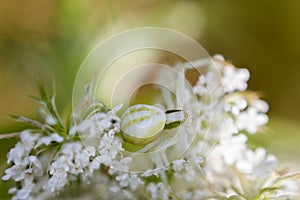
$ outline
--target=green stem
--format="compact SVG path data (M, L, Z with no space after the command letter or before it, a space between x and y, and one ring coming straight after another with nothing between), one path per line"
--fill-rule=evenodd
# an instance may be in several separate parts
M16 132L12 133L0 134L0 139L6 139L15 138L19 137L20 133L21 132Z

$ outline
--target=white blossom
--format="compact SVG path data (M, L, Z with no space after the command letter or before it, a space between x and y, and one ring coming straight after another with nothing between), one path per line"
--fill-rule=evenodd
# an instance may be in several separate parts
M42 171L42 166L39 160L34 156L30 156L26 157L19 163L12 166L12 167L5 170L5 174L2 178L2 180L5 180L12 179L16 181L20 181L24 179L27 176L25 175L33 174L36 176L40 176L43 174Z
M46 123L53 126L57 124L57 123L56 119L52 116L48 115L45 120Z
M196 84L193 88L193 92L196 94L201 96L208 95L210 94L212 90L213 90L217 87L217 83L216 79L217 79L215 74L211 72L209 72L205 75L200 75L199 78L198 82Z
M222 77L222 81L225 91L229 93L237 90L238 91L244 91L247 87L247 82L250 76L250 74L248 70L246 69L236 69L233 65L229 64L225 66L223 70L224 76Z
M40 137L40 135L38 134L34 134L29 131L25 131L27 130L23 131L22 131L20 135L20 139L21 143L24 148L25 151L31 151L29 150L33 149L35 143Z
M178 172L182 171L185 167L185 165L183 165L187 162L185 160L181 159L173 161L173 170L177 172Z
M118 152L123 150L122 145L122 143L116 138L115 137L112 131L110 133L104 134L100 142L99 149L100 156L97 157L98 160L102 163L107 164L105 165L110 165L110 164L115 157L117 156Z
M55 173L53 173L52 177L48 180L47 184L44 185L44 189L46 190L50 190L52 192L60 191L68 182L68 176L67 172L66 172L62 170L56 170Z
M21 189L17 191L16 192L16 198L21 200L26 199L30 196L30 194L35 186L35 183L34 185L32 177L25 179L24 183Z
M270 173L274 171L278 164L278 161L276 157L272 155L267 155L266 150L262 148L258 148L254 151L250 149L246 151L243 157L237 161L236 165L238 170L239 170L244 173L247 173L251 179L263 179L267 177Z
M47 146L52 142L56 142L60 143L64 141L64 138L57 134L58 133L54 133L49 136L45 136L39 139L36 145L35 144L35 148L43 144Z
M61 154L56 160L56 161L51 164L49 169L49 173L51 176L47 184L44 185L44 188L49 188L52 192L59 191L67 184L69 180L68 179L69 174L77 175L84 172L85 168L87 168L90 164L90 155L88 151L83 147L81 143L67 143L62 147Z
M233 134L237 134L239 131L232 118L226 118L224 122L224 124L221 131L222 135L222 137L227 137L227 138L232 136Z
M253 134L255 134L258 130L259 127L266 124L268 121L268 116L264 114L259 112L254 107L250 107L245 111L244 111L237 117L237 121L236 123L237 127L241 130L245 130L250 133Z
M169 192L166 188L162 182L161 182L157 184L152 183L147 186L147 190L150 194L151 199L158 199L167 200L169 199L168 194L169 196Z
M107 113L102 112L96 113L92 115L80 122L71 127L69 134L73 137L76 133L80 133L86 135L90 137L94 137L112 129L115 133L119 131L119 125L120 119L116 114L117 111L121 109L122 105L123 104L120 104Z
M225 61L225 60L224 56L220 54L215 54L217 55L213 55L213 58L215 61L224 63Z
M9 168L5 170L5 174L2 178L2 180L7 180L11 179L15 181L19 181L23 179L24 179L26 174L29 173L29 170L27 170L24 168L28 165L24 165L23 163L20 165L15 165L10 168Z
M188 119L176 129L162 131L158 139L144 146L139 147L138 152L128 152L123 149L124 141L120 127L120 120L118 113L122 107L122 103L110 110L100 102L95 102L89 89L77 109L73 111L70 126L65 128L57 128L58 117L50 115L43 109L41 125L44 125L37 132L26 130L21 132L19 140L7 155L7 163L11 165L6 169L2 180L12 180L18 183L7 191L13 195L12 200L24 199L28 200L41 199L59 199L61 194L67 194L69 189L89 193L70 198L79 199L83 197L105 199L234 199L295 199L299 196L300 186L296 176L283 175L277 171L279 162L275 156L267 153L265 149L259 147L253 150L249 147L247 133L254 134L264 125L268 122L267 112L269 108L267 103L255 96L245 92L250 73L247 69L239 69L226 62L223 56L217 54L198 78L196 84L189 88L183 79L186 75L185 64L180 64L174 67L174 74L162 69L158 77L174 94L162 89L157 101L168 109L174 109L179 107L187 113ZM144 156L149 167L140 173L134 171L135 167L139 167L141 163L135 159L137 155Z
M117 172L117 171L124 172L128 172L129 170L129 165L132 161L133 159L130 157L124 157L119 160L116 160L112 161L111 166L108 172L112 175L113 174Z
M251 107L254 107L258 112L265 113L269 110L269 108L268 104L264 101L260 99L257 99L253 101L251 105L253 106Z
M225 107L225 111L228 112L232 113L234 115L239 115L241 111L245 109L247 106L247 102L245 98L243 96L239 95L228 95L226 98Z
M118 181L121 188L126 187L128 187L129 186L131 190L135 191L139 186L144 184L144 182L139 178L137 174L127 173L122 173L117 176L116 175L116 180Z
M26 155L25 152L24 146L20 143L17 143L14 148L12 148L8 154L8 158L7 163L13 162L14 163L17 165L21 163L23 159L24 156Z
M110 191L114 194L115 194L117 195L112 198L115 199L119 199L124 200L122 199L127 199L132 200L130 199L135 199L135 198L132 192L130 192L130 191L123 188L120 188L120 187L116 185L112 185L109 189L109 191ZM111 197L110 199L112 199Z
M231 165L243 157L243 153L247 148L246 144L247 138L245 135L241 134L240 135L229 137L225 137L220 140L220 145L216 146L216 147L212 153L212 154L216 153L220 154L223 158L225 163L229 165Z

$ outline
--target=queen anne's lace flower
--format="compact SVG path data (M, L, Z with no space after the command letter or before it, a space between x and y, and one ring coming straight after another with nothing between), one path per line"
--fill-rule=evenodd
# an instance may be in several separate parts
M231 113L236 116L240 114L240 112L246 108L247 106L247 102L245 98L241 95L237 95L239 94L235 95L231 95L226 99L225 106L225 111ZM267 111L268 110L264 111L267 112Z
M54 133L49 136L46 136L38 140L37 144L35 145L35 149L36 148L43 144L47 146L52 142L57 142L59 143L63 142L64 138L57 134L58 133Z
M237 123L236 121L237 127L241 130L245 130L249 133L251 134L255 134L258 130L259 127L266 124L268 121L268 117L264 114L259 112L256 108L252 107L249 107L246 111L242 112L237 118Z
M216 153L219 151L223 158L225 163L229 165L233 165L235 162L243 157L243 153L247 148L246 144L247 138L245 135L241 134L240 135L229 137L225 138L227 137L222 138L220 142L220 145L216 146L216 149L212 152L212 156L216 151Z
M188 64L177 65L174 69L177 73L172 73L163 70L158 74L158 79L176 93L177 97L181 100L180 105L167 90L162 89L162 95L158 100L169 109L181 106L188 115L188 119L178 127L178 132L171 130L167 131L163 130L162 135L152 142L143 146L132 146L138 150L133 152L127 151L120 127L120 119L118 113L123 104L117 106L110 110L102 104L93 100L90 86L77 108L73 111L69 127L65 126L56 111L52 101L42 99L44 105L48 105L51 101L50 108L44 107L40 112L43 119L39 122L28 120L38 126L38 130L25 130L20 133L19 142L9 151L7 162L9 166L1 180L12 180L16 182L16 187L12 187L9 191L14 200L23 199L47 199L63 195L68 196L68 191L77 190L76 195L73 199L166 199L292 199L299 197L299 175L285 174L277 171L278 161L274 155L269 155L264 148L251 149L248 145L248 134L254 134L269 121L265 113L269 110L267 103L246 91L249 74L248 69L239 69L226 62L223 56L218 55L213 58L212 63L218 71L212 68L210 63L205 64L206 69L200 75L196 84L189 90L183 79L189 69ZM148 161L149 167L138 173L132 172L132 167L141 166L145 167ZM151 152L150 156L146 159L136 162L135 157ZM178 157L172 153L184 146L184 154Z
M138 185L143 185L144 183L138 176L137 174L127 173L123 173L117 176L116 177L116 181L118 181L121 188L128 187L133 191L134 191L140 186Z
M151 199L160 199L165 200L169 199L169 195L168 197L169 192L166 188L163 183L159 182L161 183L156 184L152 183L147 187L147 190L150 194Z
M178 172L182 171L185 167L185 165L186 161L182 159L177 160L173 161L173 170L177 172Z
M267 177L270 173L271 172L275 170L278 164L278 161L276 157L272 155L267 155L266 150L262 148L258 148L254 151L249 149L244 153L244 157L238 160L236 164L238 170L244 173L249 174L249 178L254 179L263 179Z
M216 77L214 73L210 72L209 72L205 75L203 75L199 76L199 79L195 86L193 88L194 93L199 95L201 96L205 95L215 88L217 83L216 81Z
M235 69L233 65L229 64L224 67L224 75L222 78L222 82L226 92L240 91L244 91L247 87L247 82L250 76L250 74L248 70L246 69Z

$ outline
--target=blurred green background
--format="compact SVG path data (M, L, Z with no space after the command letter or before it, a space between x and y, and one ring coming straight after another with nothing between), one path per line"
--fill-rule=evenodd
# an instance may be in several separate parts
M300 19L300 0L294 0L251 0L247 1L233 0L202 0L197 1L159 0L135 0L127 1L121 0L89 1L75 0L34 0L28 1L12 0L8 1L0 0L0 7L0 133L15 131L21 129L22 125L9 119L8 114L21 114L34 117L38 106L23 94L37 94L36 81L42 81L49 84L53 79L58 90L57 99L59 109L64 113L69 113L71 106L71 98L73 82L78 68L89 51L99 42L115 33L137 27L154 26L169 28L177 30L186 34L198 41L210 54L221 53L237 66L250 68L251 76L249 86L250 90L260 91L263 97L270 105L270 122L269 127L263 135L253 137L254 143L265 147L279 156L285 163L289 163L294 168L299 168L300 152L298 145L300 141ZM0 141L1 150L0 157L0 176L2 176L7 152L14 144L14 140ZM0 181L0 198L6 191L7 185Z

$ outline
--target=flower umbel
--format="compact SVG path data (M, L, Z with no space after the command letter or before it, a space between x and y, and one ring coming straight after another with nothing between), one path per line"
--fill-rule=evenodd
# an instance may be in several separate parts
M250 75L248 69L239 69L228 63L221 55L217 55L209 62L199 62L204 66L195 66L205 68L192 88L188 88L188 84L183 80L190 69L188 64L180 63L173 68L176 73L161 70L157 78L166 84L180 98L174 98L170 92L161 87L161 95L157 97L157 101L162 107L171 112L185 113L188 117L169 129L161 125L158 135L145 143L138 141L132 143L124 137L121 124L123 119L121 114L122 104L110 109L93 98L92 90L93 84L89 85L77 108L73 110L68 123L64 123L57 110L54 102L55 96L54 92L49 98L44 88L40 87L41 98L32 97L41 103L42 107L39 111L39 120L18 116L13 118L28 123L35 127L10 136L19 136L17 144L9 151L7 158L8 167L2 179L6 181L11 180L17 184L8 191L13 195L13 199L47 199L70 196L74 199L225 199L299 199L299 175L278 172L278 159L273 155L268 154L264 148L253 149L248 146L249 134L256 134L268 121L267 115L268 105L256 95L252 95L247 90L247 82ZM128 128L134 127L131 123L140 120L146 120L139 124L145 125L154 114L144 113L137 109L129 113L136 115L131 119L125 113L127 132L136 133ZM169 120L163 115L159 115L158 120ZM72 196L72 190L77 190L76 196ZM217 67L219 74L212 67Z

